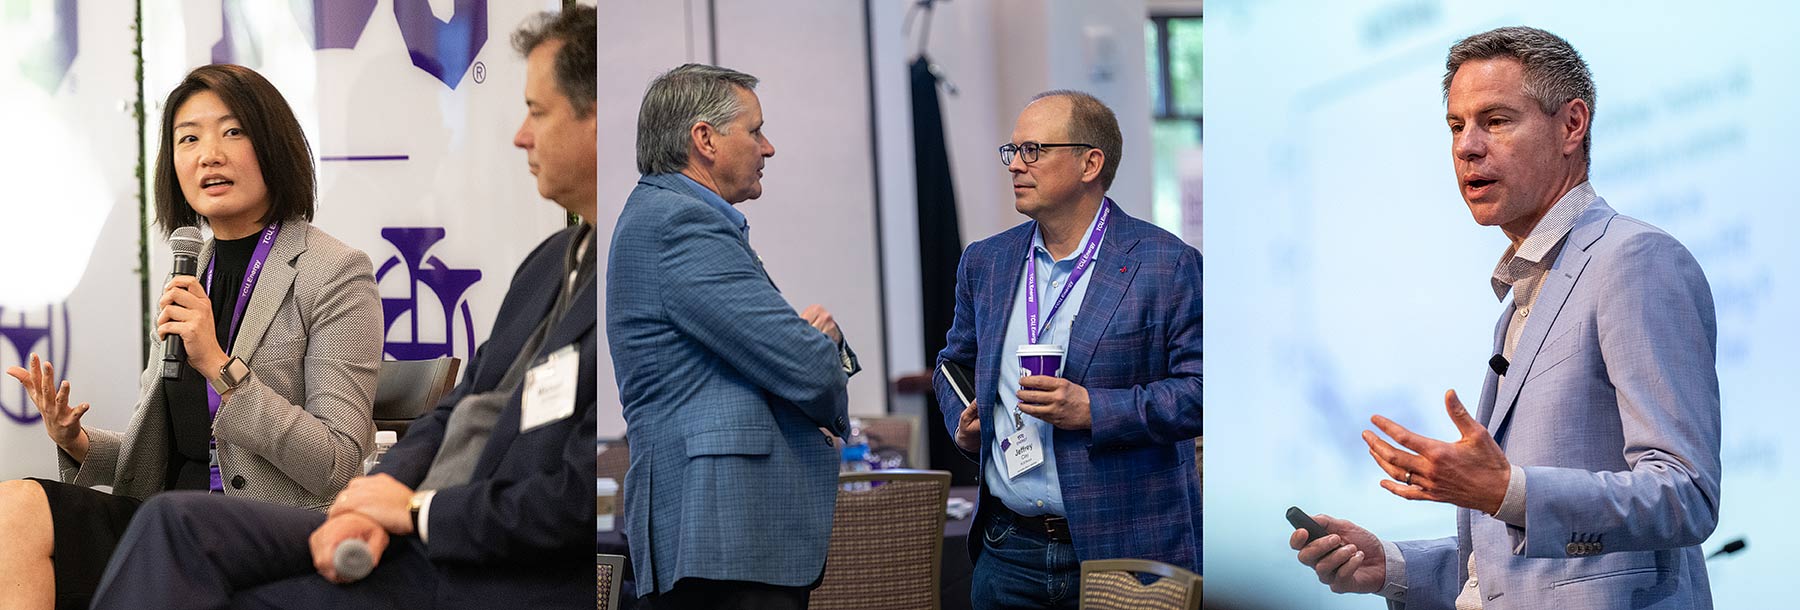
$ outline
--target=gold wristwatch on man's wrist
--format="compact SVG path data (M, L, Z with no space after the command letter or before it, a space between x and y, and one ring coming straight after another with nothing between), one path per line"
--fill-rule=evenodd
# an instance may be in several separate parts
M418 491L413 494L408 503L408 510L414 534L417 535L420 531L419 520L423 502L426 496L426 492L422 491Z

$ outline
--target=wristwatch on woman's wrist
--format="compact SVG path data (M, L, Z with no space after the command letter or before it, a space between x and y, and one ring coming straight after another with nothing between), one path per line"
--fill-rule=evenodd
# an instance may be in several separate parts
M209 381L213 389L222 396L227 392L241 385L250 375L250 368L239 358L234 356L220 367L218 378Z

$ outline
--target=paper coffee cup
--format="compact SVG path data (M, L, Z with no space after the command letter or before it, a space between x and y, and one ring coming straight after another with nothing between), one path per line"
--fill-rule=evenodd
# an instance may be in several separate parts
M1023 376L1038 375L1060 377L1065 351L1063 347L1055 344L1028 344L1019 346L1017 352L1020 366L1023 371Z
M619 486L613 478L597 478L596 491L596 531L611 531L615 528L614 518L616 510L616 502Z

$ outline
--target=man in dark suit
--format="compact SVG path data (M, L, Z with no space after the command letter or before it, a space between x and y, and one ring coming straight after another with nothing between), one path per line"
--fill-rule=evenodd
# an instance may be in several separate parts
M122 540L95 597L94 608L181 607L494 607L502 603L543 607L588 607L594 592L589 559L594 500L596 260L592 220L596 211L595 10L576 6L520 31L513 42L527 56L526 103L531 110L514 141L526 151L541 194L584 221L547 238L518 268L491 334L475 355L463 382L431 413L417 420L371 476L356 478L338 497L328 514L208 494L161 494L143 506ZM345 586L332 561L339 544L354 538L367 542L377 563L369 577Z
M1022 112L1001 157L1012 174L1016 209L1033 220L967 247L960 264L954 322L938 362L974 369L974 403L966 407L940 368L933 380L946 423L960 448L982 465L982 492L970 546L976 607L1077 607L1080 560L1142 557L1199 572L1201 560L1201 496L1193 444L1202 431L1201 254L1156 226L1130 217L1105 196L1119 165L1122 138L1112 111L1089 94L1054 90L1037 96ZM1025 348L1062 350L1061 375L1022 373L1019 355Z
M624 205L613 237L608 270L608 335L630 439L631 467L623 488L625 524L639 593L655 608L804 608L823 574L835 500L838 460L831 436L847 430L847 376L859 370L836 322L817 304L797 313L775 288L749 244L747 219L732 206L761 196L761 167L776 149L762 133L763 118L753 75L691 63L667 72L649 85L639 114L638 165L642 178Z

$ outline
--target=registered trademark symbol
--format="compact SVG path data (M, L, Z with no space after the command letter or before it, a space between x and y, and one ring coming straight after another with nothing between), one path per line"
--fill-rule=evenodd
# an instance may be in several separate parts
M478 84L485 82L485 67L484 63L478 61L473 65L474 75L474 81Z

